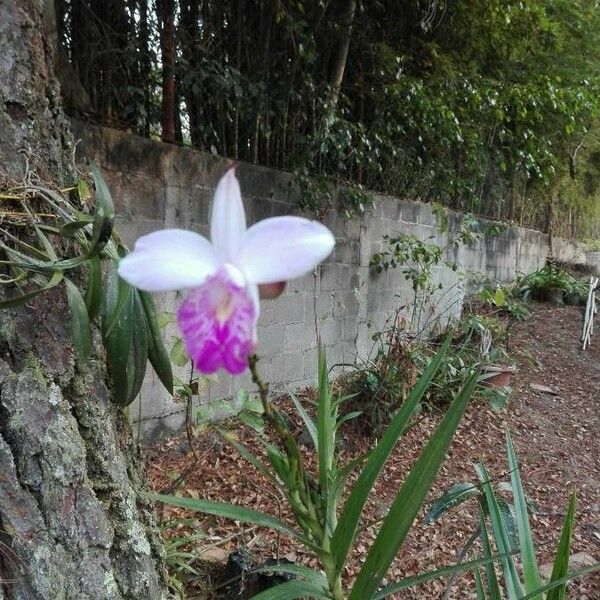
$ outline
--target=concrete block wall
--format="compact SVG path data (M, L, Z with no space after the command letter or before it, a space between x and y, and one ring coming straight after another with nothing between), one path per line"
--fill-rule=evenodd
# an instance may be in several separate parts
M334 212L324 218L337 240L335 251L316 273L291 282L282 298L262 302L258 336L258 351L264 376L280 389L309 385L315 381L316 365L315 321L326 347L330 364L352 362L358 356L367 357L372 345L371 334L386 323L400 306L410 306L413 298L411 289L398 269L376 274L368 266L373 253L383 249L382 236L402 231L445 247L460 226L461 214L449 214L449 232L442 233L430 205L377 195L375 210L359 219L345 220ZM165 227L189 228L207 236L209 207L215 185L230 164L228 160L195 150L148 140L125 132L75 122L74 129L80 158L95 160L104 173L118 211L118 228L124 240L131 246L140 235ZM473 245L449 248L448 258L457 261L465 272L473 272L497 281L511 281L517 272L530 272L544 265L548 250L548 237L540 232L509 227L500 234ZM296 200L289 196L289 173L241 163L238 172L249 224L271 216L299 213ZM184 406L172 401L150 370L140 396L142 433L147 440L179 430L184 422ZM425 318L438 315L442 321L460 314L466 286L450 268L438 267L433 278L445 287L424 311ZM232 395L241 388L252 389L248 375L236 378L220 373L210 384L202 403ZM162 294L156 298L160 310L173 312L177 303L177 294ZM165 333L168 348L177 334L175 326L169 326ZM189 370L179 368L177 375L185 381L189 376ZM131 413L136 416L140 407L136 401Z

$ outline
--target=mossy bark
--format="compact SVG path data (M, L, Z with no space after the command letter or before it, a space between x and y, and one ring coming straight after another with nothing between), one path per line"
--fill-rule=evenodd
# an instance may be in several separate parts
M71 345L64 292L57 288L27 306L0 311L0 522L2 526L2 542L12 550L3 554L2 578L13 582L4 585L5 597L23 599L159 599L167 596L160 560L160 542L152 528L152 508L139 496L143 486L143 477L137 463L129 424L125 414L111 402L101 345L97 339L94 357L85 365L78 364Z
M154 528L152 507L143 500L144 478L134 449L128 417L112 403L103 350L96 331L93 357L85 364L78 364L72 347L64 288L58 287L22 307L0 310L0 599L37 600L163 599L168 597L160 540ZM73 142L61 110L59 90L53 74L52 36L44 36L44 18L52 17L51 0L0 0L0 132L0 184L35 178L59 183L72 181L74 170L71 164Z

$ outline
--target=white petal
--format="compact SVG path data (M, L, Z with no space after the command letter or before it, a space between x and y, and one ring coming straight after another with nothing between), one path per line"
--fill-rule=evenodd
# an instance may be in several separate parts
M235 168L231 168L221 179L217 186L212 206L211 219L211 240L222 262L231 262L238 253L242 236L246 230L246 218L241 196L240 186L235 174Z
M329 229L320 223L299 217L287 216L266 219L250 227L244 235L240 251L235 263L243 272L249 281L259 284L280 282L301 276L311 271L330 254L336 241Z
M247 283L247 289L249 294L253 301L256 313L255 316L255 321L257 322L259 318L260 314L260 307L259 292L258 285L253 283Z
M153 232L138 239L132 252L120 261L118 271L120 276L134 286L145 291L155 292L191 288L202 284L206 278L218 268L219 264L215 251L210 242L200 235L191 231L176 229L168 229Z

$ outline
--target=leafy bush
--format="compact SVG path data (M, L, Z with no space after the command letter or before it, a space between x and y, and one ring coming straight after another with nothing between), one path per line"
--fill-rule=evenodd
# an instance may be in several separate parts
M411 354L411 343L404 334L397 313L393 326L386 330L373 334L372 338L375 344L373 356L354 364L350 372L342 376L340 381L343 392L348 398L344 407L350 412L360 412L360 417L358 421L365 433L378 437L407 397L417 380L417 368Z
M521 275L518 279L518 284L519 294L525 299L529 299L543 301L548 299L550 293L554 290L561 290L567 295L574 295L585 299L587 292L587 286L586 282L575 278L562 268L552 264L548 264L542 268L528 275Z

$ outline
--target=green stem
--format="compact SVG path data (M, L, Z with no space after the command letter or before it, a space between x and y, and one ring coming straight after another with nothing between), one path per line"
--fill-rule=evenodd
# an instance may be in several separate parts
M263 381L257 369L258 358L255 354L249 357L249 367L253 381L258 389L266 420L274 427L290 465L295 467L293 476L297 497L292 499L288 493L292 508L296 514L298 522L306 533L318 540L322 540L325 533L325 525L323 520L319 518L319 514L313 501L311 491L316 484L305 470L297 443L285 420L280 412L274 407L269 398L269 384ZM307 522L307 526L303 526L303 522Z

